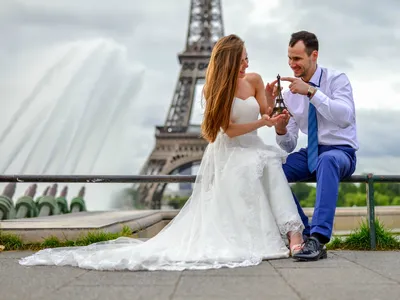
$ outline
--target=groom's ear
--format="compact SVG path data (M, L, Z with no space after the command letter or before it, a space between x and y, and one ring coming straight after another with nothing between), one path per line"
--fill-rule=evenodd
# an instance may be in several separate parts
M311 57L313 61L317 61L318 57L318 52L319 51L315 50L311 53Z

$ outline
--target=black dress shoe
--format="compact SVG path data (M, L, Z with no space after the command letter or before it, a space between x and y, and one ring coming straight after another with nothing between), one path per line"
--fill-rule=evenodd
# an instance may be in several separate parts
M302 250L297 253L293 255L293 258L300 261L315 261L320 259L327 258L327 251L325 245L321 244L318 240L318 239L312 236L308 238L307 238L306 242L305 242Z

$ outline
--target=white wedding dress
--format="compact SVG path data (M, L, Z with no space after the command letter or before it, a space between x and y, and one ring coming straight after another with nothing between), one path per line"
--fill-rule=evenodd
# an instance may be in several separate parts
M287 154L276 147L265 145L255 131L232 139L221 132L214 143L208 145L203 157L191 197L179 213L158 235L144 242L136 239L124 237L111 241L96 243L88 246L46 249L24 258L19 261L21 265L56 265L60 266L69 265L87 269L108 270L165 270L206 269L226 267L241 267L257 265L264 259L288 258L290 253L283 237L290 231L301 233L304 227L300 218L282 167ZM257 120L259 116L259 105L254 96L244 100L235 97L232 112L232 119L237 123L247 123Z

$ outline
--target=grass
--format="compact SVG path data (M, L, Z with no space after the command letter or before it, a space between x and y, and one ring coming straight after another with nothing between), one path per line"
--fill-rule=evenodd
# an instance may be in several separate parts
M370 250L370 240L369 227L366 221L362 221L358 229L352 232L348 237L344 238L335 237L327 244L327 248L333 250ZM400 242L389 229L387 229L378 219L375 221L376 235L376 250L400 250Z
M0 230L0 245L2 245L5 247L4 250L20 250L24 245L20 237L16 235L13 234L3 233Z
M124 225L121 231L116 233L113 233L101 231L92 231L86 234L82 234L79 238L73 241L67 239L61 240L55 236L51 236L46 238L40 243L23 243L22 239L18 236L14 234L5 233L0 231L0 245L3 245L5 247L4 251L11 250L38 250L48 248L64 247L77 246L84 246L95 243L105 241L116 239L116 238L125 236L126 237L134 237L134 233L132 231L128 226Z

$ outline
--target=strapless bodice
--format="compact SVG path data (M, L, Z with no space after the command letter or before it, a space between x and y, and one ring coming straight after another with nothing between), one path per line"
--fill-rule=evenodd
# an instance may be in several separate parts
M243 124L241 123L246 123L253 122L257 120L259 116L260 110L259 104L254 96L251 96L244 100L237 97L234 98L232 110L231 118L233 122Z

